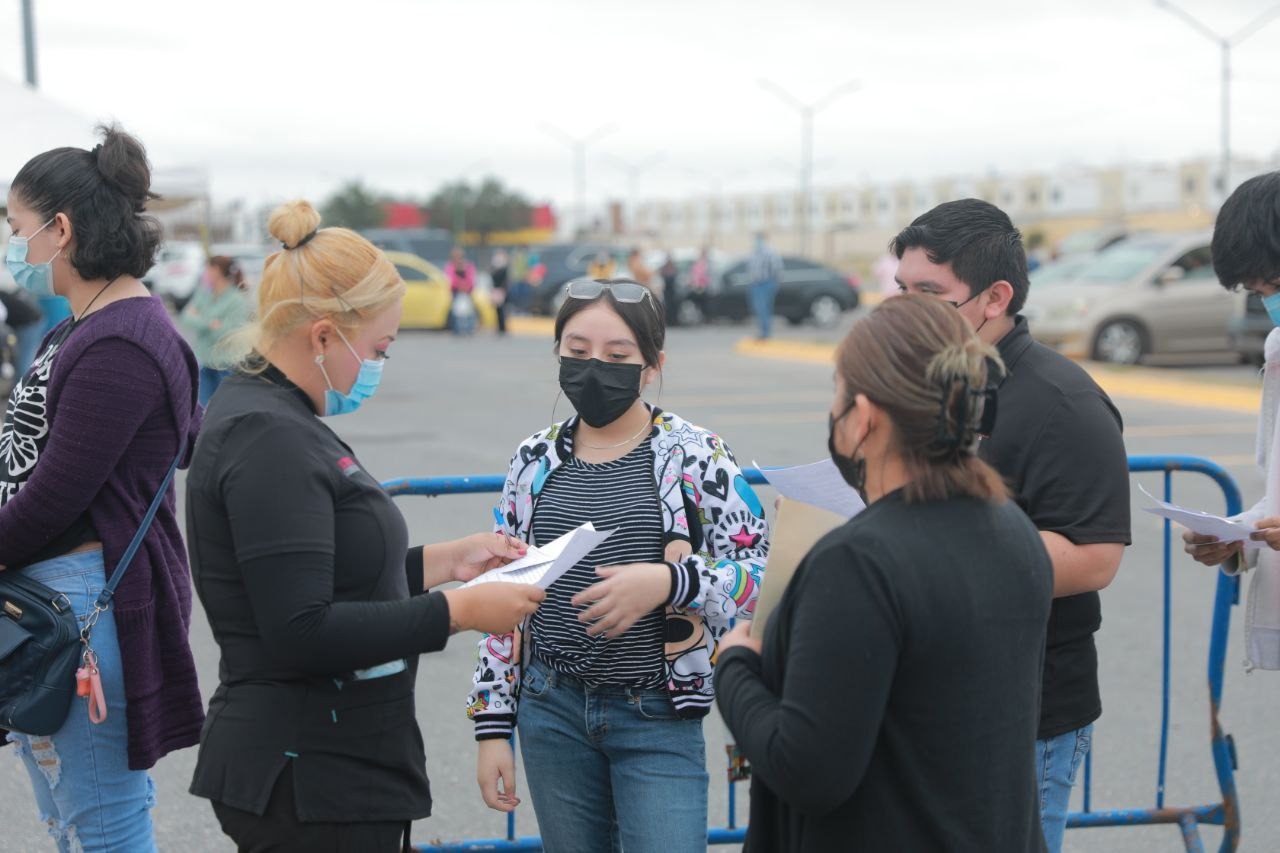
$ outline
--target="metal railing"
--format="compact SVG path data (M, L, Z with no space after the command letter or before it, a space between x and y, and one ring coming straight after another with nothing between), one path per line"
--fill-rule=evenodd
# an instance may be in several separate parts
M1199 835L1199 825L1216 825L1225 828L1220 851L1234 851L1239 843L1241 819L1234 777L1236 757L1233 741L1221 728L1220 713L1231 608L1238 603L1239 578L1219 572L1215 593L1208 660L1210 747L1222 799L1218 802L1191 806L1168 806L1165 801L1170 718L1171 620L1173 542L1171 524L1166 520L1163 525L1162 681L1160 738L1154 806L1094 811L1092 800L1092 749L1085 759L1082 811L1069 814L1068 828L1178 824L1188 851L1202 853L1205 849ZM1164 500L1172 500L1172 477L1177 472L1199 473L1211 478L1222 488L1227 516L1241 512L1240 492L1233 478L1220 466L1202 457L1162 456L1130 456L1130 473L1164 473ZM402 478L383 484L392 496L436 496L501 492L505 481L502 476ZM467 853L471 851L542 851L540 837L517 835L515 813L507 814L506 837L418 845L414 848L425 853ZM728 790L728 817L726 826L708 828L708 845L742 844L747 830L737 824L736 782L731 767ZM752 485L768 485L760 470L744 469L743 474Z

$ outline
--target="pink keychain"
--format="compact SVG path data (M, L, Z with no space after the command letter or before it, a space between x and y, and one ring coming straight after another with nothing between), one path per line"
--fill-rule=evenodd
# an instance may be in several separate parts
M77 695L88 699L88 711L91 721L96 724L102 723L107 717L107 710L96 655L91 648L86 646L81 667L76 671Z

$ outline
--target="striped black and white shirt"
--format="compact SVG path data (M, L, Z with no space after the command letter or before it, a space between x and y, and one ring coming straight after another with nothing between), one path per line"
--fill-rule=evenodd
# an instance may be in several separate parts
M531 531L535 545L543 545L589 521L599 530L617 530L613 535L552 584L532 620L535 653L553 669L592 686L617 685L652 689L664 685L663 651L665 623L664 608L659 608L643 617L623 635L614 639L587 636L587 625L577 618L582 609L569 603L575 594L599 581L595 568L637 562L662 563L664 554L663 518L655 485L651 439L613 462L594 464L572 457L554 471L546 482L534 508Z

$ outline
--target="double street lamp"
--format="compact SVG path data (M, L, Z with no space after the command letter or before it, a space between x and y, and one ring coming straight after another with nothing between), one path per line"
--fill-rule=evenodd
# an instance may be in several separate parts
M858 90L861 84L855 80L848 81L834 88L817 101L804 102L773 81L761 78L759 85L776 96L784 103L799 113L802 120L800 183L802 206L799 222L801 254L808 254L812 198L813 146L813 129L814 117L837 101L840 97Z
M1231 159L1230 146L1230 108L1231 50L1280 15L1280 3L1274 5L1245 26L1233 34L1225 36L1218 33L1183 9L1166 0L1155 0L1157 6L1178 17L1194 29L1218 45L1221 53L1221 124L1220 177L1223 200L1232 190L1230 178Z

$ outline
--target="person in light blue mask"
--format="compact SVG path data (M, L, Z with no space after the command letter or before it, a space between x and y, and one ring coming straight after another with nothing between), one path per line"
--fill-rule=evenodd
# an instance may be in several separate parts
M1185 551L1198 562L1232 573L1251 572L1249 602L1246 610L1246 667L1280 671L1280 431L1276 430L1280 415L1280 170L1254 177L1240 185L1226 200L1218 213L1211 244L1213 268L1221 284L1229 291L1243 289L1258 296L1274 325L1264 344L1263 391L1257 441L1257 462L1265 473L1265 491L1256 505L1235 519L1256 529L1251 542L1222 543L1212 537L1184 532Z
M399 325L405 286L391 261L364 238L344 228L319 228L320 217L308 202L292 202L274 211L268 227L283 249L267 259L259 286L257 323L232 338L248 354L211 400L186 482L188 538L193 580L221 654L220 681L211 699L190 792L211 801L222 829L240 849L401 851L411 822L432 813L425 754L414 711L414 689L420 654L442 649L458 630L508 631L536 609L544 594L536 586L498 582L434 593L432 587L454 580L467 581L526 552L526 545L514 538L490 532L410 549L406 522L378 479L321 419L355 412L374 396Z
M43 316L42 329L45 333L72 314L66 298L55 291L53 285L53 263L63 254L60 247L47 261L33 263L28 257L30 247L29 240L43 232L56 222L56 218L48 221L30 235L23 236L11 235L6 251L6 267L19 286L30 293L38 303ZM34 358L34 352L31 357L22 359L27 367Z

